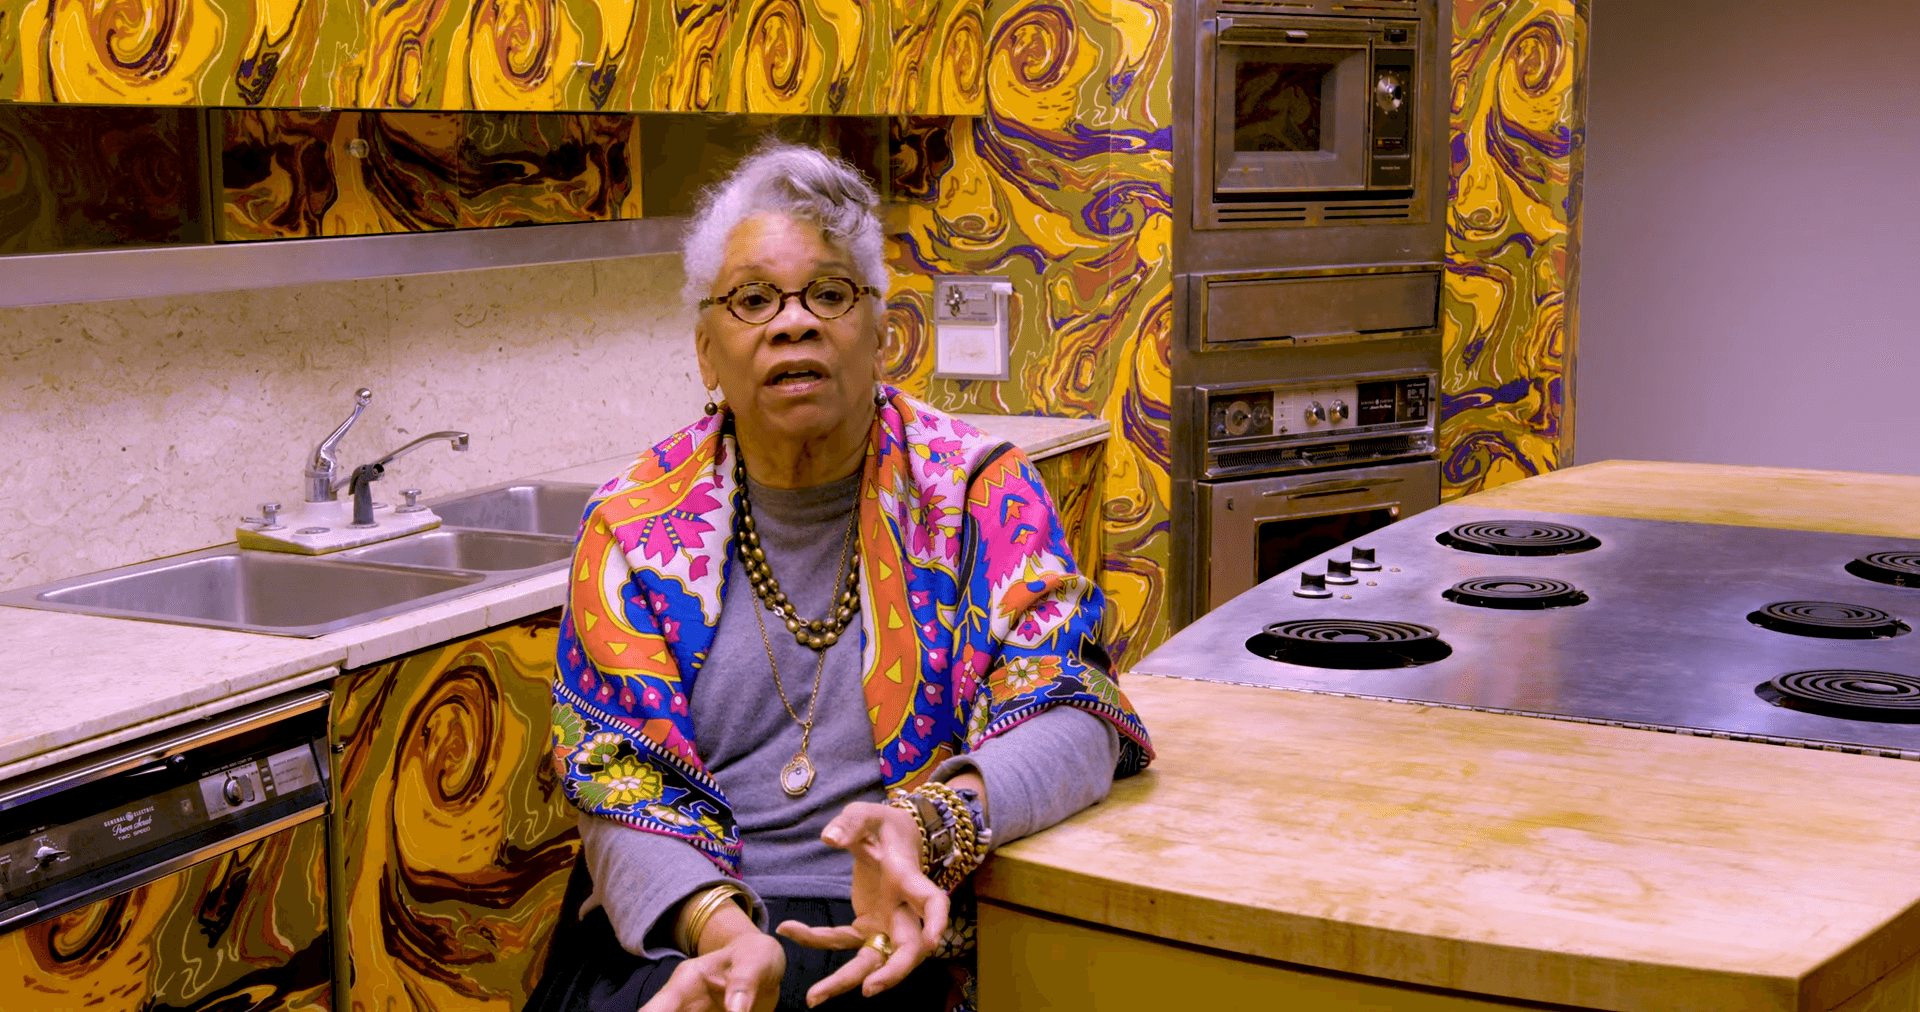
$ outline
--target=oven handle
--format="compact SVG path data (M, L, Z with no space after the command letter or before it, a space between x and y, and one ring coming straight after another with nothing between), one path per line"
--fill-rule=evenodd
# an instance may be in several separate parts
M1330 479L1291 488L1271 490L1261 493L1263 498L1283 497L1289 499L1306 498L1334 494L1366 491L1383 488L1403 482L1404 478L1381 478L1377 479Z
M1276 46L1312 45L1320 47L1367 49L1369 40L1364 33L1322 29L1316 32L1230 16L1216 16L1213 20L1214 33L1222 42L1233 45ZM1226 39L1225 34L1236 29L1246 32L1266 33L1267 37Z

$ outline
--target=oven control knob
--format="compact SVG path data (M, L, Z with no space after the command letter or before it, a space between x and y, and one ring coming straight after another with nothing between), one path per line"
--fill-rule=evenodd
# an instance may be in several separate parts
M1352 558L1348 564L1350 569L1354 571L1366 572L1377 571L1381 569L1381 564L1376 560L1375 549L1354 547L1352 551Z
M1326 565L1327 569L1324 579L1325 584L1340 585L1356 584L1359 579L1352 574L1350 562L1342 560L1329 560Z
M238 806L243 802L244 798L242 786L238 778L229 775L222 787L222 795L230 805Z
M33 857L39 869L44 869L59 859L69 856L67 852L46 842L41 842L34 852Z
M1307 404L1304 410L1304 422L1310 426L1318 422L1326 420L1327 416L1325 409L1318 401L1312 401Z
M1245 401L1236 400L1227 407L1225 414L1225 426L1228 436L1246 436L1253 428L1254 414L1252 406Z
M1325 574L1301 573L1301 586L1293 591L1295 595L1305 598L1328 598L1332 596L1332 591L1327 588Z
M1330 402L1327 408L1328 418L1335 422L1343 421L1349 418L1349 408L1343 400L1336 399Z

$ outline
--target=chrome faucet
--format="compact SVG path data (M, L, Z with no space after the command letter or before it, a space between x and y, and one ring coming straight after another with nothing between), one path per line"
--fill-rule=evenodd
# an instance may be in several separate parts
M307 481L306 501L312 503L337 501L337 490L344 483L336 481L338 470L336 450L340 441L359 418L372 398L371 389L361 388L355 392L355 404L351 415L317 445L303 475Z
M328 484L328 500L334 499L341 487L348 487L354 503L352 527L375 527L371 496L371 483L382 476L386 466L401 456L429 442L446 439L454 452L465 452L469 447L469 434L461 431L444 430L422 436L387 454L378 460L355 468L347 478Z

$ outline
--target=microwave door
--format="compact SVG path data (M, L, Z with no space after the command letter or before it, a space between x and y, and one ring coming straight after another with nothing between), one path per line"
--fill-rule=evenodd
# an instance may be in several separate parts
M1263 33L1222 39L1215 64L1214 110L1215 190L1224 196L1240 191L1270 195L1277 190L1317 191L1366 188L1369 113L1368 77L1370 50L1366 42L1344 45L1287 43Z

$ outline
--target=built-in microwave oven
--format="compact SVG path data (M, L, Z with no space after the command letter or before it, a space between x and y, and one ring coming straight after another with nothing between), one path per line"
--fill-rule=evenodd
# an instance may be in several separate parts
M1402 222L1425 215L1423 133L1436 127L1421 116L1427 90L1437 86L1421 18L1410 9L1407 17L1261 13L1277 6L1241 0L1204 0L1197 32L1195 180L1203 190L1196 202L1196 228Z

